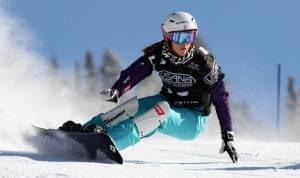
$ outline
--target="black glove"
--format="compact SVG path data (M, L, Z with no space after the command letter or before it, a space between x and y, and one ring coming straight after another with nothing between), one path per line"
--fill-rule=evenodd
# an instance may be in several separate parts
M220 153L224 153L226 151L230 157L233 162L234 163L235 163L239 160L239 156L236 149L234 145L234 133L231 131L222 131L222 139L223 141L221 146Z
M108 90L103 90L99 92L99 93L103 100L116 103L118 104L119 100L119 94L118 90L114 89L106 89Z

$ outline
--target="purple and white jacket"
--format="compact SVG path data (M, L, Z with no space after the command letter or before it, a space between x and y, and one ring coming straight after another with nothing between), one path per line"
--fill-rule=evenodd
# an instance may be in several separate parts
M158 72L163 84L162 88L160 93L166 97L168 102L175 107L185 107L198 110L203 115L209 115L211 103L215 106L220 125L222 131L231 131L232 129L231 114L228 99L229 95L225 87L224 81L222 80L224 76L219 65L217 65L214 58L207 50L202 47L195 47L191 48L188 54L182 58L179 58L170 53L164 42L160 42L153 46L155 46L154 50L145 54L139 58L126 69L122 71L119 79L115 83L112 88L119 90L120 96L133 87L142 80L148 76L154 71Z

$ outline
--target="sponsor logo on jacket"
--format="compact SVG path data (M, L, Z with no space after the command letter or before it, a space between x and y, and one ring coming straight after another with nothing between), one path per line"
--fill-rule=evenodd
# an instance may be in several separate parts
M191 62L190 65L189 63L187 67L193 69L194 70L198 70L196 71L200 70L199 65L197 63Z
M196 81L194 77L190 75L178 73L173 73L164 70L159 72L159 75L164 83L177 87L189 87L196 83Z

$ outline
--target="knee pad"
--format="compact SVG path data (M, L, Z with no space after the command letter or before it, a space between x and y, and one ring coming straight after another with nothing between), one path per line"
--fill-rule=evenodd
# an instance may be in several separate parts
M140 137L141 137L145 136L153 131L161 125L169 115L170 111L170 107L168 103L165 101L161 101L155 105L149 110L141 115L137 117L133 118L133 120L137 127L139 132Z
M102 120L106 125L108 127L115 125L120 122L134 116L138 110L138 100L136 96L132 98L119 105L111 110L103 114L101 118L102 118Z

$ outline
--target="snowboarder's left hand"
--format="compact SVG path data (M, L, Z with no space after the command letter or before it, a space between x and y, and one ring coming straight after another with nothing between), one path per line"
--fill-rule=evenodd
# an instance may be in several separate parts
M221 146L220 153L224 153L226 151L230 157L233 162L234 163L235 163L239 160L239 156L236 149L234 145L234 133L231 131L223 131L222 133L222 137L223 141Z

